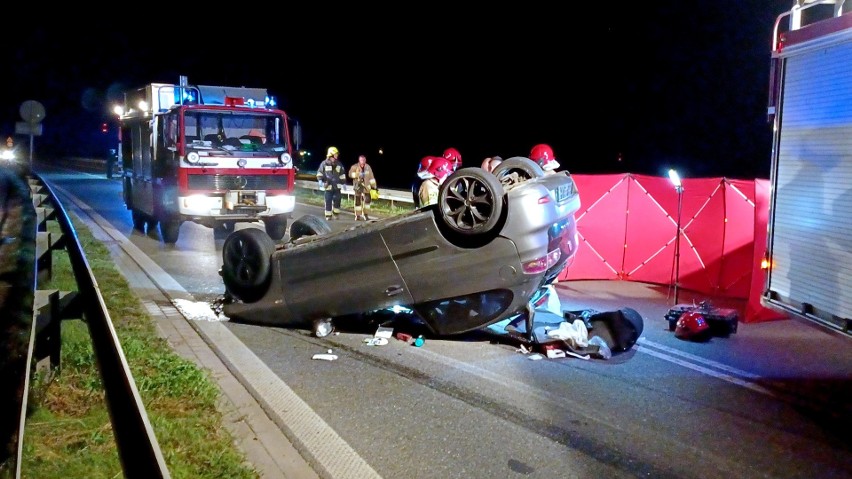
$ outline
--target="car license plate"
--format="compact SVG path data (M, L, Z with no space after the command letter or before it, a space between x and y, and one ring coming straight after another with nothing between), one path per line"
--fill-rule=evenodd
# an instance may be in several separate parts
M569 199L571 195L571 185L567 184L558 185L556 192L556 197L557 203L561 203Z

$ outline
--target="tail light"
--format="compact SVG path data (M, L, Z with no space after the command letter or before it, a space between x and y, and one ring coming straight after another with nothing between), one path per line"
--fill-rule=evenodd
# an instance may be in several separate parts
M544 272L557 263L561 256L561 249L554 249L544 256L527 262L522 265L525 274L536 274Z

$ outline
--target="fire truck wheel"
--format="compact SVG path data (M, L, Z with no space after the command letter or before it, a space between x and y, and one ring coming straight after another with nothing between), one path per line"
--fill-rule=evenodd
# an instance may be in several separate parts
M165 243L176 243L178 239L181 222L178 220L164 220L160 222L160 227L162 238ZM149 224L149 231L151 227Z
M226 239L223 245L223 255L222 278L228 292L240 300L247 303L256 301L262 298L268 288L271 268L271 256L275 249L275 243L265 232L257 228L245 228L231 233Z
M284 216L279 216L275 217L263 218L265 230L269 237L277 241L282 239L286 233L287 225L287 218Z
M141 232L145 233L145 227L147 220L144 214L136 210L132 210L132 220L134 229Z

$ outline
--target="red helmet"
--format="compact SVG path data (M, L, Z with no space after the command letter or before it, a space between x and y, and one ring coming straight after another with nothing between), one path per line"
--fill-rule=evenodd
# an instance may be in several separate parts
M424 180L432 177L432 175L429 171L429 167L434 160L441 157L427 156L423 157L418 166L417 175L419 178Z
M462 162L462 157L460 153L457 149L453 148L448 148L443 152L443 157L447 159L451 162L453 170L454 171L458 169Z
M538 144L533 147L530 154L530 159L537 162L545 171L551 170L555 170L560 166L554 155L553 150L548 144Z
M700 341L709 339L710 335L710 327L703 315L695 311L687 311L681 315L676 324L675 335L679 339Z
M448 159L440 157L434 157L428 169L428 173L438 180L439 183L443 182L453 171L452 163Z

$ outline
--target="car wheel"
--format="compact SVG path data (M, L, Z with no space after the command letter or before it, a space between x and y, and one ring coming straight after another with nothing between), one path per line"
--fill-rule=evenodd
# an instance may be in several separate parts
M222 273L223 281L228 291L234 296L244 302L255 302L265 294L271 270L271 256L275 249L274 241L263 231L257 228L245 228L231 233L226 239L223 245L223 262Z
M503 213L504 205L504 190L497 177L478 167L469 167L458 170L449 176L441 186L439 191L438 206L440 220L452 231L465 236L472 236L486 234L492 231L499 222Z
M544 175L544 172L540 165L531 159L523 157L512 157L500 163L492 172L498 179L505 188L507 188Z
M319 235L329 234L332 230L330 224L326 220L315 215L307 214L293 222L290 228L290 241L293 242L304 236Z
M265 230L272 239L277 241L282 239L286 233L287 224L287 220L286 216L276 216L263 219Z

